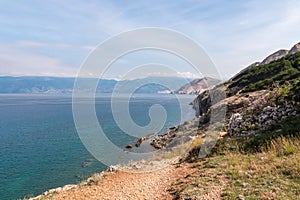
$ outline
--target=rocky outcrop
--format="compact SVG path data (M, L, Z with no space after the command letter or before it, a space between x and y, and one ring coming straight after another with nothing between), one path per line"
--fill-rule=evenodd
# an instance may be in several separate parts
M151 138L151 136L152 138L154 134L149 134L143 137L139 138L135 145L136 147L140 147L141 144L145 141Z
M207 90L203 92L196 97L191 104L193 105L193 108L196 112L196 117L200 117L201 116L203 117L210 114L210 108L214 105L225 99L226 95L224 86L221 84L209 90Z
M260 133L261 131L269 129L273 125L281 122L289 117L298 116L299 114L295 108L299 107L299 103L290 100L280 104L276 104L275 100L279 97L281 89L277 88L272 91L268 90L261 90L244 94L237 94L233 96L228 97L216 103L211 103L211 91L207 90L208 91L202 93L194 100L193 104L200 122L202 124L209 124L210 118L210 113L212 109L219 107L226 106L226 114L225 125L228 135L233 136L241 136L256 135ZM206 121L201 120L206 116Z
M176 137L176 133L178 130L178 126L174 127L171 127L168 132L162 135L158 135L151 141L150 145L151 145L156 149L161 149L165 147L169 144L170 144L174 137Z
M70 185L65 185L64 187L60 187L52 189L51 189L47 191L42 194L32 198L29 198L29 200L36 200L45 199L46 196L55 194L62 193L62 192L77 188L80 186L78 185L68 184Z
M259 133L261 131L269 129L271 126L280 122L281 122L289 117L293 116L297 116L300 114L294 110L292 105L279 105L275 106L265 106L259 114L236 113L232 115L229 121L228 128L228 134L232 136L242 136L255 135Z
M300 42L298 43L291 48L293 49L290 50L288 54L290 54L288 55L294 54L298 52L300 52Z
M206 78L196 79L189 83L183 86L179 89L174 92L174 93L179 94L199 94L203 92L205 90L213 87L221 82L222 81L212 78L208 77L204 77Z
M116 165L112 165L108 167L106 171L109 172L117 172L120 166Z
M289 51L287 50L282 49L270 55L261 62L260 65L268 64L273 61L277 60L289 54Z
M239 132L242 128L244 122L243 117L240 113L236 113L232 115L229 121L228 130L227 132L231 135L232 135L237 132Z
M210 93L208 89L197 96L196 99L194 99L192 103L193 107L196 112L196 116L198 117L203 115L207 113L211 105L211 102Z

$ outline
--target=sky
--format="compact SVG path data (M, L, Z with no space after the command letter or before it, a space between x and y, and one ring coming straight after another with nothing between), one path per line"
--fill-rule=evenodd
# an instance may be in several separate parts
M97 45L118 34L138 28L149 27L165 28L177 31L196 41L205 51L214 63L222 78L227 79L252 63L263 59L268 55L279 49L289 49L300 40L300 0L251 0L247 1L233 0L207 0L163 1L155 0L151 1L101 0L51 0L47 1L33 0L20 0L10 1L0 0L0 76L25 76L29 75L70 77L77 75L82 64ZM134 66L150 63L160 63L174 67L178 75L184 75L190 77L197 77L191 68L183 67L186 63L173 55L151 51L140 51L116 61L103 77L117 79L123 76Z

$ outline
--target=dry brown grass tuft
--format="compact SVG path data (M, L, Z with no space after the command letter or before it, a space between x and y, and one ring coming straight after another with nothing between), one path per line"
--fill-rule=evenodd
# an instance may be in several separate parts
M177 199L184 199L192 197L195 199L237 199L238 196L242 196L246 199L300 199L300 139L293 137L281 137L270 141L268 146L263 147L261 153L244 154L237 150L229 150L221 155L216 155L207 159L198 161L194 163L194 167L198 169L197 172L172 185L174 195L176 194ZM206 195L212 195L211 191L218 187L221 191L218 198L210 198Z

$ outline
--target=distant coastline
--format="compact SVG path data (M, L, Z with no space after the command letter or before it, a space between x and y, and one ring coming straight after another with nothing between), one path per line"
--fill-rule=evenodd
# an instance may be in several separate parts
M31 94L62 94L66 93L68 94L73 92L74 83L76 78L56 77L23 76L19 77L4 76L0 76L0 93L8 93L12 94L16 93ZM179 88L183 85L188 83L194 79L175 77L148 77L143 79L127 80L120 81L109 79L103 79L99 80L98 84L97 93L112 93L116 85L122 85L122 93L133 93L132 89L138 87L138 88L134 93L154 94L158 93L162 91L173 91ZM80 78L87 82L97 82L99 79L87 78ZM167 85L171 88L167 88L163 85Z

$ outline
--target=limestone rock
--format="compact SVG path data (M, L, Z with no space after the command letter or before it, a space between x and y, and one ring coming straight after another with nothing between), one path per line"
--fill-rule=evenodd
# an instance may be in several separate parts
M203 91L213 87L214 86L220 83L222 81L213 78L205 77L204 78L198 79L196 79L189 83L183 86L179 89L174 92L177 94L199 94L203 92Z
M298 43L292 47L292 48L289 52L290 56L292 54L298 53L296 52L300 52L300 42Z
M277 60L289 54L289 51L287 50L282 49L270 55L261 62L260 65L268 64L273 61Z
M106 171L111 172L117 172L119 168L119 166L115 165L111 165L111 167L110 165Z

